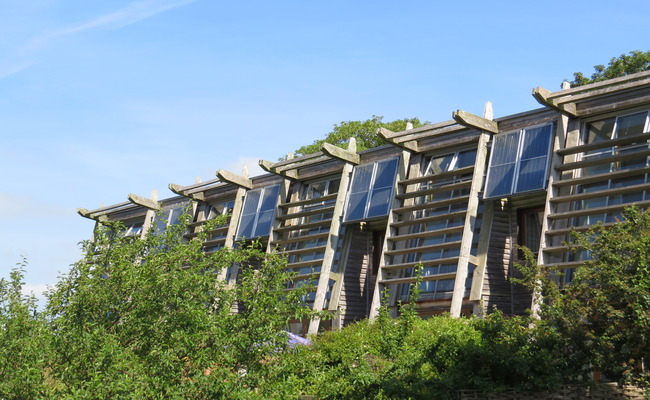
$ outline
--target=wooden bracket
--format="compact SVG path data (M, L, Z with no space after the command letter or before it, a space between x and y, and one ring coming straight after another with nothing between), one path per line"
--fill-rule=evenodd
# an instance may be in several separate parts
M452 113L452 118L458 123L464 126L468 127L472 127L480 130L485 131L492 133L499 133L498 124L496 121L490 120L467 112L462 110L458 110Z
M358 154L350 152L346 150L325 142L321 148L321 150L323 153L331 157L356 165L360 164L360 157Z
M133 194L128 194L128 200L132 203L153 210L158 211L162 211L162 207L160 203L156 201L149 199Z
M226 182L248 189L252 189L253 185L252 180L236 174L220 169L216 174L221 181Z
M206 198L205 197L203 193L188 193L188 191L183 189L183 186L177 184L171 183L167 186L172 192L178 195L183 196L189 198L193 200L202 201Z
M417 152L419 151L417 143L415 140L406 141L402 142L397 141L394 137L396 133L387 129L383 127L377 129L377 134L383 138L383 139L389 143L399 147L413 152Z
M296 170L280 170L274 165L276 164L266 160L259 160L258 165L267 172L282 176L283 177L298 180L298 175Z
M106 222L109 220L108 219L105 215L95 216L87 209L83 208L77 208L77 213L81 216L85 218L91 219L98 222Z
M573 116L577 116L577 112L575 104L570 102L560 104L555 100L550 98L552 92L544 88L540 87L537 87L532 90L532 94L535 99L542 105L550 107L568 115Z

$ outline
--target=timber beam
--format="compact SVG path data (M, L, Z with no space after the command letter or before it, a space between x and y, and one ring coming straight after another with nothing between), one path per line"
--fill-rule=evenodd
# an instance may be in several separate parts
M77 208L77 213L81 216L85 218L91 219L95 221L100 223L108 221L108 218L104 215L96 215L87 209L83 208Z
M220 169L216 174L219 179L223 182L234 184L234 185L248 189L252 189L253 185L252 180L243 176L239 175Z
M355 152L348 150L343 149L328 143L324 143L320 150L324 153L329 156L343 161L349 163L356 165L360 164L360 156ZM356 142L355 145L356 148Z
M276 164L271 162L267 160L258 160L258 164L261 168L270 173L282 176L282 177L297 180L298 178L298 174L296 170L289 170L291 169L282 170L277 167Z
M162 205L157 201L133 194L128 194L128 199L131 203L153 210L158 211L162 211Z
M418 146L417 141L413 140L409 140L400 142L395 137L397 134L394 132L387 129L383 127L377 129L377 134L383 138L383 139L389 143L404 149L414 152L418 152Z
M452 117L455 121L461 125L468 127L479 129L479 130L489 132L494 134L499 133L498 124L497 122L492 120L475 115L462 110L457 110L452 113Z
M535 99L541 104L548 107L555 109L563 113L567 114L571 116L577 116L577 112L575 103L570 102L562 103L557 102L555 99L550 98L552 93L548 90L541 87L537 87L532 90L532 94Z
M178 195L192 199L192 200L203 201L205 198L204 194L199 192L195 193L189 193L189 191L183 186L177 184L171 183L167 186L172 192Z

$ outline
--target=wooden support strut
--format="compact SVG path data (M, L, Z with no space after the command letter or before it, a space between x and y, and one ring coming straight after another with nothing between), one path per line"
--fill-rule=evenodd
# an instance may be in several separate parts
M185 190L183 186L177 184L171 183L167 186L172 192L181 196L189 198L193 200L198 200L202 201L206 198L205 197L203 193L189 193Z
M496 121L490 120L467 112L462 110L457 110L452 113L452 117L455 121L464 126L468 127L472 127L480 130L485 131L492 133L499 133L498 124Z
M253 189L253 184L251 179L220 169L216 174L221 181L230 183L247 189Z
M537 87L532 90L532 94L535 99L542 105L550 107L568 115L573 116L577 116L577 112L575 104L570 102L560 104L553 99L550 98L552 92L544 88L540 87Z
M294 170L279 170L276 165L276 164L266 160L259 160L258 165L267 172L282 176L282 177L297 180L298 178L298 173Z
M378 135L388 142L394 145L405 149L414 152L418 152L418 146L415 140L404 141L400 142L393 137L397 134L396 133L387 129L383 127L379 127L377 131Z
M323 153L331 157L336 158L349 163L356 165L360 164L360 156L356 152L352 152L348 150L343 149L328 143L324 143L321 149Z
M147 208L151 210L159 211L163 210L161 204L157 201L149 199L133 194L128 194L128 200L132 203Z
M105 215L101 215L97 216L92 214L88 209L82 208L78 208L77 211L78 214L83 217L86 218L93 220L100 223L108 221L108 219Z

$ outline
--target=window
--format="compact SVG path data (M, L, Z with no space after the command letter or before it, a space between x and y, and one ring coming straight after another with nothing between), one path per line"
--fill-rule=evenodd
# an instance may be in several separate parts
M274 217L278 196L280 185L273 185L275 186L266 187L248 191L245 198L237 235L237 238L254 238L269 235L272 222Z
M586 124L585 129L584 144L591 144L604 143L600 148L582 153L582 160L588 161L590 165L581 169L581 176L603 175L603 179L593 183L584 184L577 187L577 193L590 193L639 185L649 182L648 174L631 172L635 169L640 169L649 165L647 156L640 154L637 158L634 153L648 150L647 140L643 139L627 144L619 146L611 146L606 143L610 140L628 138L643 134L649 130L648 111L631 114L596 121ZM592 208L598 208L647 200L650 196L647 192L641 190L617 194L589 197L574 204L574 209L586 210ZM622 215L620 211L608 212L600 212L575 218L574 225L590 225L599 221L608 222L613 222ZM629 175L613 179L608 179L608 173L630 169Z
M552 123L542 126L524 129L519 131L495 135L492 148L485 191L485 198L492 198L502 196L508 196L518 193L540 189L544 189L546 184L546 177L552 134Z
M392 197L395 178L398 162L398 158L391 159L363 165L355 167L352 179L351 187L346 208L345 217L346 222L366 219L383 216L387 215L389 210Z
M156 215L154 223L154 234L160 234L165 231L169 227L175 225L179 223L179 218L183 213L187 211L187 204L182 204L182 205L172 208L166 210L161 213Z

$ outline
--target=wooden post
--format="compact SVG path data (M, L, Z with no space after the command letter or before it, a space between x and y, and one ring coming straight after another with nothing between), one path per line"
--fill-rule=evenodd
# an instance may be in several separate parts
M487 145L490 140L491 135L487 132L482 132L479 141L477 151L475 164L469 196L468 205L466 213L462 239L461 240L460 251L450 311L451 317L460 317L465 288L465 284L468 274L468 267L475 226L479 203L479 193L482 187L487 159Z
M331 273L331 269L335 258L335 254L338 244L342 218L350 181L354 165L354 160L358 163L359 157L356 151L356 140L351 137L347 151L343 150L345 160L348 160L344 166L333 212L333 214L324 254L317 288L313 306L313 310L322 310L324 305ZM317 333L319 328L320 322L320 318L313 318L309 324L308 333L313 334ZM337 288L340 290L342 282L337 282ZM339 279L343 280L343 273L339 272ZM337 301L339 297L337 293L336 297ZM354 154L356 157L349 156ZM337 303L332 306L338 306Z

